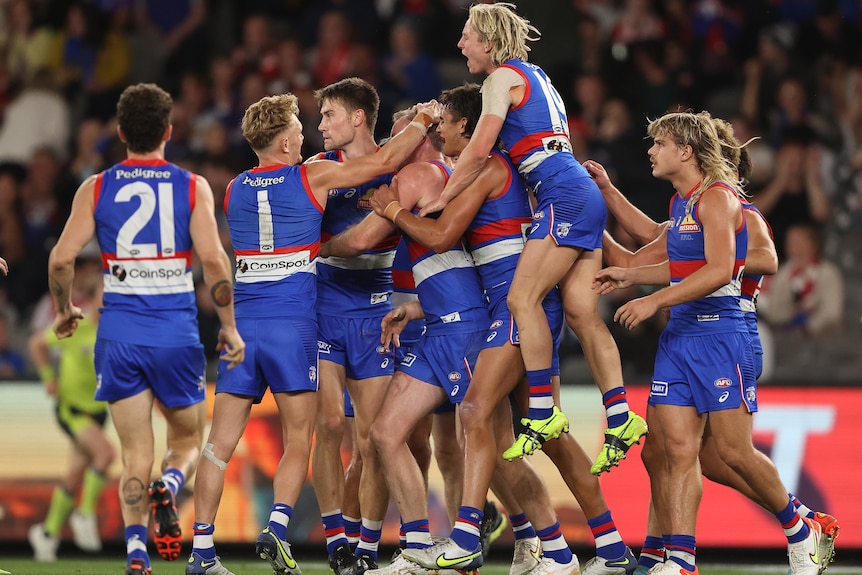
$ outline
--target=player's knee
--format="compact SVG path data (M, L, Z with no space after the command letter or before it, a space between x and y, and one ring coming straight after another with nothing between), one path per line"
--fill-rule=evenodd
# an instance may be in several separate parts
M465 433L468 433L477 428L487 429L491 425L490 418L490 414L483 406L483 402L477 402L472 400L465 399L459 406L458 414Z
M319 413L315 426L315 430L317 442L332 443L341 444L343 437L345 426L345 419L343 413L330 412L332 413Z
M201 453L202 460L208 461L217 467L222 471L226 470L230 457L229 455L222 459L216 456L215 451L215 445L212 443L207 443Z
M658 465L662 465L662 452L659 440L648 437L644 441L643 449L641 451L641 459L648 473Z

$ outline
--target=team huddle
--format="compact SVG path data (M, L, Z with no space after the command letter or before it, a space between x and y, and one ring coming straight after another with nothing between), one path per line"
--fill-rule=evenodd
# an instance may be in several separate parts
M649 122L651 174L674 185L668 222L655 222L626 200L599 163L574 159L563 101L542 69L526 60L538 31L508 3L473 5L458 45L471 73L487 75L482 85L466 84L394 114L391 138L381 147L373 139L380 99L372 85L352 77L315 91L325 150L303 162L298 102L293 94L267 96L247 108L241 129L259 164L233 178L223 201L235 260L232 266L218 236L212 191L206 180L164 160L170 133L171 96L152 83L127 88L118 102L118 129L129 159L82 183L63 233L51 254L49 284L57 314L53 329L60 339L74 334L84 314L71 300L75 258L95 234L102 253L105 297L95 346L96 400L107 401L124 453L120 495L127 546L126 575L150 575L146 528L152 515L157 553L168 561L180 557L182 538L175 497L195 470L193 546L185 569L186 575L233 575L215 554L215 526L227 468L256 402L270 389L278 408L285 450L273 478L274 502L254 549L279 574L301 575L286 533L310 465L331 567L336 575L428 575L442 570L477 571L498 518L487 498L492 489L515 533L511 575L696 575L695 525L704 476L736 489L775 515L787 539L791 574L820 575L832 559L839 524L831 515L811 510L785 489L774 465L750 440L761 357L754 305L763 275L775 273L777 258L768 225L741 188L751 162L729 124L704 112L672 112ZM630 330L666 308L670 317L660 341L645 419L628 408L618 348L598 309L600 295L635 284L665 287L620 306L613 319ZM564 322L576 333L604 403L607 419L604 445L592 459L569 432L569 421L560 408L559 345ZM626 546L603 496L597 477L619 465L640 441L651 488L648 528L639 558ZM597 552L583 567L565 540L543 479L526 457L539 449L550 457L588 520ZM220 357L209 437L202 438L206 419L203 350L198 340L192 254L196 253L221 323ZM432 451L444 479L451 534L431 539L426 482ZM381 567L377 547L390 497L401 516L401 553ZM168 447L158 480L149 481L154 457L151 410L158 399L168 424ZM605 231L608 212L644 247L631 253ZM345 433L353 433L354 454L346 471L339 450ZM512 402L525 417L514 428Z

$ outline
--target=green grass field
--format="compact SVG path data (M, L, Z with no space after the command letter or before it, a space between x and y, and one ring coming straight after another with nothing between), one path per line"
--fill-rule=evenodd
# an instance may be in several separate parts
M0 568L16 575L124 575L124 562L122 558L111 559L99 558L93 559L81 557L62 559L55 563L49 564L36 563L30 559L0 557ZM737 566L710 564L699 565L700 575L757 575L786 573L787 565ZM224 565L237 575L268 575L273 573L265 561L232 560L232 556L225 558ZM184 575L184 565L182 560L168 563L156 558L153 563L153 575ZM303 575L332 575L327 565L321 561L300 561ZM483 575L507 575L509 566L501 562L494 562L480 569ZM831 575L858 575L862 570L857 567L834 565L826 572Z

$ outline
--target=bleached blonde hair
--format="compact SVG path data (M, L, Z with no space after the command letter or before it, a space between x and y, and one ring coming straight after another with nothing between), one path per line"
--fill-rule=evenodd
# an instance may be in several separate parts
M650 137L667 137L681 147L690 146L698 169L702 176L701 185L691 196L686 209L690 211L703 192L715 183L722 182L732 187L740 197L744 195L736 172L737 168L723 153L722 142L716 129L714 120L709 113L704 111L699 113L687 112L679 112L669 113L650 122L646 131Z
M538 29L527 20L516 13L514 4L505 2L500 2L492 4L475 4L469 8L468 23L478 32L480 40L487 43L491 49L490 53L491 61L494 66L499 66L507 60L515 58L527 61L529 50L528 41L537 41L541 35Z
M253 150L257 152L266 149L278 135L295 124L299 113L298 100L296 96L290 93L266 96L248 107L244 114L241 126L243 135Z

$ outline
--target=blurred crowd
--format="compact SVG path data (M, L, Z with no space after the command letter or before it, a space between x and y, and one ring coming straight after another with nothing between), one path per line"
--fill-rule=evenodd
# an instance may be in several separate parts
M382 100L377 136L388 134L391 114L406 105L436 97L441 90L472 79L456 46L470 0L1 0L0 23L0 252L11 271L0 283L0 378L33 375L17 342L50 323L46 259L67 217L74 191L85 178L126 157L116 134L115 108L118 95L129 83L157 82L174 96L173 137L166 151L169 160L201 174L211 182L218 205L232 176L255 162L238 126L246 106L267 94L290 91L300 98L307 156L323 149L313 91L347 76L360 76L377 87ZM771 224L782 261L799 262L800 243L815 242L805 262L787 270L777 294L766 285L767 318L778 329L814 335L840 329L842 311L834 289L842 270L821 264L823 233L862 229L862 9L857 0L520 0L517 9L543 33L529 56L549 73L565 99L576 157L601 161L619 188L655 220L665 219L671 190L666 182L651 177L644 130L647 120L678 109L706 110L731 121L741 142L756 137L748 146L755 164L748 191ZM809 328L812 301L839 305L838 317ZM201 306L201 338L213 354L217 322L212 310ZM652 349L633 340L619 343L625 357L627 347L651 362ZM830 275L825 280L811 279L825 267ZM230 250L226 227L222 239Z

